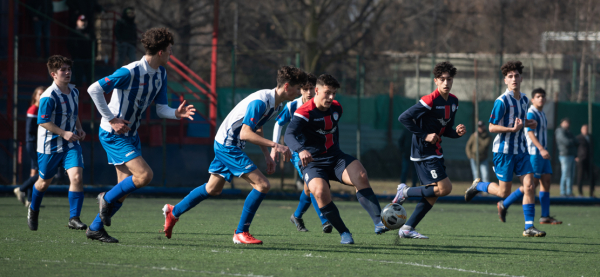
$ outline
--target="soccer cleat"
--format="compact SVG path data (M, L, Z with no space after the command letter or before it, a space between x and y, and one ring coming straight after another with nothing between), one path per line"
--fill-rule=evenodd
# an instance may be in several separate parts
M18 187L13 190L13 191L19 202L21 202L24 206L27 196L26 198L26 193L21 191L19 187Z
M397 193L395 197L392 202L392 203L396 203L401 205L405 202L406 198L406 191L408 190L408 186L406 184L402 183L397 187Z
M93 231L88 228L87 228L86 232L86 236L88 239L97 240L101 242L110 243L116 243L120 242L116 238L112 237L106 232L104 228L101 229L97 231Z
M340 233L341 239L340 243L343 244L354 244L354 241L351 233L347 232L345 232L341 234Z
M413 228L409 229L411 230L406 230L400 229L399 232L399 237L401 238L405 238L424 239L428 239L430 238L419 233Z
M71 229L79 230L83 230L87 229L87 225L81 222L79 217L71 217L69 220L68 224L68 228Z
M384 233L390 230L381 222L377 224L376 224L374 229L376 234L379 235Z
M178 222L178 218L175 218L172 213L173 207L175 207L169 204L166 204L163 208L163 214L165 217L164 232L166 237L170 239L172 235L172 231L175 224L176 223Z
M298 231L303 232L308 232L309 230L305 228L304 222L302 218L296 218L293 213L290 218L290 220L296 227Z
M31 203L29 200L25 200L25 207L28 208L30 207ZM41 205L40 206L41 208Z
M539 230L532 226L533 227L527 228L529 229L524 230L523 235L525 237L544 237L546 236L546 232L542 231Z
M111 218L113 206L112 204L107 202L104 198L106 192L101 192L97 197L98 202L99 206L99 215L102 222L105 226L111 226Z
M38 227L38 221L39 211L34 211L30 208L28 208L28 215L27 217L28 221L28 225L29 229L33 231L37 231Z
M322 225L322 231L325 233L331 233L333 228L332 224L328 221L327 221L323 224Z
M550 217L542 217L539 219L539 223L542 224L547 224L558 225L563 223L564 222L554 219L556 218Z
M479 192L477 189L477 185L480 181L480 178L476 178L478 179L475 179L470 187L466 190L465 195L465 200L466 202L470 202Z
M503 201L502 200L497 203L498 214L501 222L506 222L506 218L507 210L503 205Z
M233 241L236 244L263 244L263 242L262 241L255 238L248 232L241 232L243 233L235 234L234 232Z

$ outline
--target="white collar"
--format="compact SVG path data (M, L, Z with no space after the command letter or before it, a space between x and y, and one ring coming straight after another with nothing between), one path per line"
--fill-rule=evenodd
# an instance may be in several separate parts
M158 72L158 69L155 69L151 67L145 57L147 57L144 55L141 60L142 62L142 67L146 72L151 74L154 73Z
M56 91L54 92L65 94L62 91L54 81L53 80L52 87L51 85L53 91ZM68 83L70 84L68 84L69 89L69 93L76 87L74 86L76 85Z

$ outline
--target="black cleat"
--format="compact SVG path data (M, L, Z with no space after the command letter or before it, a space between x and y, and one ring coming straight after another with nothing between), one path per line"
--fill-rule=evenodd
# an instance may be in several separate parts
M546 232L539 230L532 226L533 227L527 228L529 229L524 230L523 235L525 237L544 237L546 236Z
M79 230L83 230L87 229L87 225L81 222L79 217L71 217L69 220L68 224L68 228L71 229Z
M101 192L97 197L98 202L99 206L99 215L102 222L105 226L111 226L111 218L112 214L113 206L112 204L107 202L104 198L106 192Z
M116 243L120 242L116 238L112 237L106 232L104 228L103 228L98 231L93 231L88 228L87 227L86 234L87 239L98 240L101 242L110 243Z
M480 181L480 179L478 178L476 179L475 179L470 187L466 190L465 195L465 200L466 202L470 202L479 192L477 189L477 185Z
M305 226L302 218L296 218L293 213L290 218L290 220L296 227L298 231L303 232L308 232L308 230Z
M30 208L28 208L28 215L27 217L28 221L28 225L29 229L33 231L37 231L38 229L38 221L39 211L34 211Z
M506 218L507 210L503 205L503 200L502 200L497 203L498 214L501 222L506 222Z
M324 233L331 233L333 228L332 224L328 221L327 221L323 224L322 225L322 229Z

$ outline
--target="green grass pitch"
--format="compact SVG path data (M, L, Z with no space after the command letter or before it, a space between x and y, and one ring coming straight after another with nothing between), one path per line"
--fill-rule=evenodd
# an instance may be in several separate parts
M234 245L231 239L243 205L243 200L209 199L183 215L175 227L172 240L166 239L160 231L164 221L161 209L165 203L175 204L181 199L165 198L129 198L106 230L121 241L117 244L105 244L86 239L83 231L70 230L66 227L69 207L67 197L45 197L40 214L40 226L37 232L28 231L26 220L26 209L12 197L1 197L0 205L2 211L0 229L0 276L188 276L471 276L600 276L600 208L591 206L552 206L550 212L565 223L561 225L535 225L549 234L544 238L522 238L523 218L520 205L514 205L509 211L506 224L498 221L495 205L443 204L436 205L416 229L428 236L430 240L398 240L395 230L379 236L374 234L372 221L358 202L335 202L354 237L356 245L339 245L340 238L337 232L323 235L313 207L303 217L310 232L299 233L288 219L296 208L297 201L264 200L256 215L250 231L255 237L264 241L264 245ZM82 220L89 225L97 211L96 200L88 196L83 205ZM409 203L405 205L409 214L413 211L415 204ZM536 205L536 221L540 214L540 208Z

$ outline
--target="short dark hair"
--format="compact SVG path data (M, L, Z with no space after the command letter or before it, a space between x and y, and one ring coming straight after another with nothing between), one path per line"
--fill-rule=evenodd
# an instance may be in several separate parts
M323 86L327 86L331 88L336 88L334 89L340 88L340 84L339 83L332 75L328 74L323 74L318 77L316 84L319 85Z
M283 66L278 69L277 76L277 88L281 87L287 83L291 86L300 85L304 85L307 80L307 74L303 71L295 67L291 66Z
M560 124L561 123L565 121L569 122L570 124L570 119L567 117L563 118L560 120Z
M307 74L307 79L303 86L301 88L305 90L311 89L310 88L310 87L314 87L316 86L317 78L314 74L310 73Z
M74 62L70 59L66 57L59 55L54 55L48 58L47 66L49 73L55 72L59 70L62 66L64 64L66 64L72 67Z
M143 33L141 41L146 51L146 54L150 55L154 55L162 50L166 50L168 46L174 44L173 35L169 32L167 28L152 28Z
M537 88L532 91L531 96L533 99L536 95L537 94L544 94L545 97L546 95L546 91L544 89L540 88Z
M454 67L452 63L447 62L443 62L436 64L433 71L435 79L436 78L440 78L445 72L449 73L450 77L454 77L456 75L457 71L456 67Z
M507 61L501 68L502 74L505 76L507 76L508 72L514 71L517 70L521 75L524 67L520 61Z

